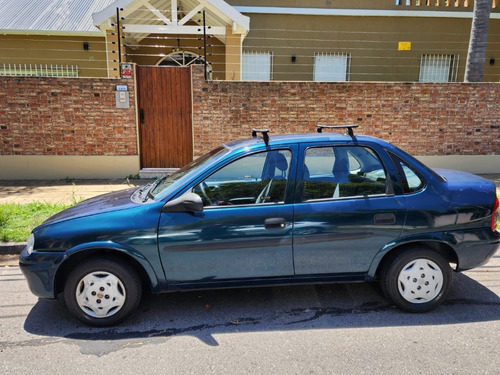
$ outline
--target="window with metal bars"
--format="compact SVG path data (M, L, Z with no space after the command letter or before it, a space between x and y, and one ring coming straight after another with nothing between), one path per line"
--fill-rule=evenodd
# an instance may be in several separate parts
M457 55L421 55L420 64L419 82L456 82L457 80L459 56Z
M79 77L79 70L78 66L70 65L37 64L2 64L0 67L0 76L24 76L47 77Z
M242 57L242 71L241 78L242 80L263 81L268 81L272 80L272 64L273 66L272 53L270 52L243 52Z
M314 58L314 75L313 77L314 81L350 81L350 62L351 58L349 53L315 53Z
M472 6L472 0L425 0L395 0L395 4L399 6L400 5L404 5L409 6L413 5L418 6L434 6L438 7L442 6L449 7L458 7L462 6L466 8ZM497 7L498 0L492 0L492 9Z

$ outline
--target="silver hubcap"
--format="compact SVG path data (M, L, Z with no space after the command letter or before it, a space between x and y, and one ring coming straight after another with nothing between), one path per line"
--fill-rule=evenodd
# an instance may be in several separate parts
M433 262L427 259L416 259L405 265L399 275L398 280L398 286L401 296L406 300L412 303L425 303L434 299L441 291L443 284L443 274L440 268Z
M76 299L79 306L85 313L93 317L100 318L104 318L112 316L120 310L124 304L126 299L126 294L124 286L120 280L114 275L108 272L98 271L86 275L78 284L76 291Z

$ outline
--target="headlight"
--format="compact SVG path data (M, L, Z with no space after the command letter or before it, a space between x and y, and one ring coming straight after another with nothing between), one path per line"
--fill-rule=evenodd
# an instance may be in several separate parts
M29 256L32 252L33 252L35 240L34 234L32 233L31 233L28 239L27 244L27 252Z

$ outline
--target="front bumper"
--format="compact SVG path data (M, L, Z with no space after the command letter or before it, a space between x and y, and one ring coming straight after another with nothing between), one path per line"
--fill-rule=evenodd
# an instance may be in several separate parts
M34 295L40 298L48 299L52 299L56 298L55 285L55 278L57 270L65 258L65 252L38 252L34 251L29 255L26 247L21 254L19 260L19 264L20 268L27 280L29 288Z

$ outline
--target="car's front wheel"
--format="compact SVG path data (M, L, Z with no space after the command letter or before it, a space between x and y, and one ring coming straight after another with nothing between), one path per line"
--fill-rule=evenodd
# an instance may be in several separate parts
M103 259L93 258L75 267L68 276L64 288L64 300L69 311L86 324L97 326L108 326L116 324L128 317L136 308L139 304L142 292L141 281L134 269L124 262L113 259Z
M380 277L380 281L381 287L387 297L398 307L406 311L416 313L429 311L434 309L444 301L450 289L452 281L452 271L450 265L442 255L430 249L423 247L414 247L406 250L390 260L383 268Z

